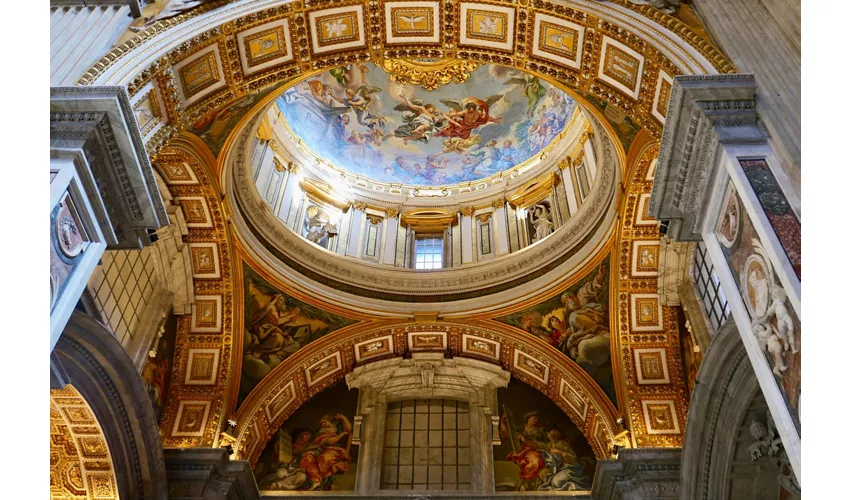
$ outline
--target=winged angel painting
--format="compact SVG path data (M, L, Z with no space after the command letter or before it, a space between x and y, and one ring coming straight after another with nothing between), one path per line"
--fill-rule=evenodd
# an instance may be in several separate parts
M351 173L363 175L379 181L420 185L437 185L476 180L504 171L531 158L558 137L575 109L575 102L562 91L530 75L496 65L486 65L479 68L462 84L452 83L430 92L414 85L397 84L383 71L372 65L358 63L333 69L301 82L289 89L279 98L277 105L290 127L313 153L335 166Z

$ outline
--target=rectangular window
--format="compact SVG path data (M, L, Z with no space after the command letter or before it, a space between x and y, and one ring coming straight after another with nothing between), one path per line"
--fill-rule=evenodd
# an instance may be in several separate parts
M384 450L381 475L381 490L467 490L471 488L470 471L471 455L470 440L469 407L467 402L437 399L418 399L389 403L387 413Z
M443 267L443 241L442 237L434 236L421 236L416 238L415 243L415 252L414 269L438 269Z
M704 243L699 242L694 253L694 262L693 277L697 293L701 300L706 314L715 333L731 313L727 299L721 287L719 278L711 261Z
M481 255L489 255L491 252L491 241L490 226L489 222L480 224L479 229L479 236L481 251Z
M589 183L587 176L587 170L583 162L580 166L576 167L576 171L579 182L580 194L583 201L586 198L590 190Z
M366 255L372 257L376 257L377 253L378 226L367 221L367 234Z

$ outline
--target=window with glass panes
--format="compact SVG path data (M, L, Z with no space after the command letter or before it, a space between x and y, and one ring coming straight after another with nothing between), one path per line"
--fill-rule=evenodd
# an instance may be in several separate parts
M442 237L436 236L418 236L415 241L415 252L414 269L438 269L443 267L443 241Z
M699 242L694 253L694 262L693 277L698 295L702 301L704 309L709 319L715 333L731 313L727 299L722 289L718 275L703 242Z
M471 489L470 472L470 439L469 406L467 402L441 399L418 399L388 403L381 480L381 490L467 490Z

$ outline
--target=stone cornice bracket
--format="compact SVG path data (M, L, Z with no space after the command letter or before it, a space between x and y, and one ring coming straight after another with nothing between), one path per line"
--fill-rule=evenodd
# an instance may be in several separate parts
M443 353L412 353L410 359L396 358L380 361L357 367L345 377L348 387L374 391L376 396L382 396L389 400L429 397L460 397L487 408L490 403L486 395L488 389L506 387L510 379L510 373L496 365L478 360L463 358L446 359Z
M617 460L602 460L598 461L593 482L592 498L600 500L614 500L646 498L659 499L680 499L680 474L681 448L640 448L638 449L620 449Z
M715 75L677 76L674 81L667 113L648 214L657 219L670 221L668 234L678 240L699 240L698 228L703 216L708 199L704 195L723 155L717 152L725 145L758 144L766 142L767 136L758 118L755 99L756 83L753 74L725 74Z
M152 167L134 115L127 91L124 87L53 87L50 92L50 124L51 158L65 157L74 159L76 169L109 248L138 248L149 243L147 232L169 224L168 214L158 189Z
M253 473L248 462L243 460L236 461L230 460L226 450L221 448L188 448L184 449L169 449L164 451L169 498L186 497L212 499L237 498L247 500L259 499L259 493Z

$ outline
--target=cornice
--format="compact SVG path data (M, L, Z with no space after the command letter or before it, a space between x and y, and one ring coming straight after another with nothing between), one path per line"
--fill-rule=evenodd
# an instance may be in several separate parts
M615 210L614 198L620 162L613 143L604 133L600 139L601 146L599 171L592 191L581 210L551 236L539 243L508 255L462 268L427 272L373 265L348 257L344 257L316 247L286 228L259 197L245 160L247 139L251 137L251 123L242 130L240 139L224 160L228 199L234 213L234 229L243 236L252 235L259 245L255 250L266 255L262 260L282 260L288 268L296 268L300 274L329 287L362 296L385 301L420 301L419 297L429 296L429 300L440 302L458 300L465 293L473 291L479 296L511 288L547 272L569 257L593 251L582 246L597 232L606 230L599 225Z

